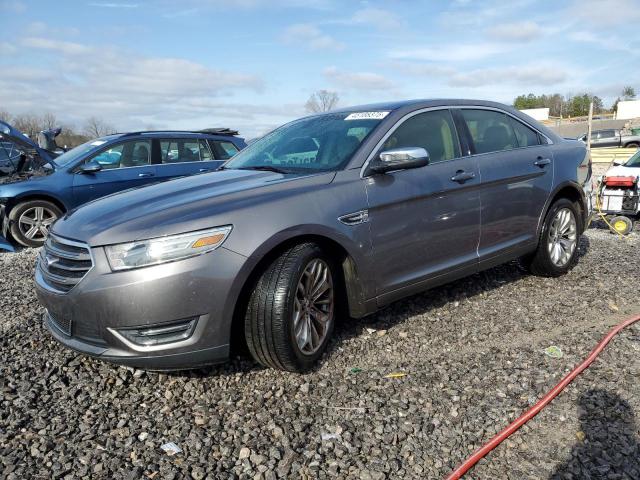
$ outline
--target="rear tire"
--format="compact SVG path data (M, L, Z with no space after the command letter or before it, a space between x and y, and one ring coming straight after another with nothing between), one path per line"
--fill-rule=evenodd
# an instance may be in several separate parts
M536 251L529 256L521 259L521 264L534 275L548 277L557 277L565 274L574 266L577 261L578 244L582 230L581 217L575 204L566 198L561 198L552 205L546 215Z
M63 213L57 206L50 202L45 200L30 200L19 204L12 209L9 214L10 226L10 231L14 240L23 246L36 248L43 246L51 226Z
M312 368L324 351L330 339L335 321L336 303L336 269L333 262L318 245L311 243L304 243L288 249L272 262L258 280L250 296L245 317L245 339L250 352L254 359L261 364L272 368L294 372L303 372Z

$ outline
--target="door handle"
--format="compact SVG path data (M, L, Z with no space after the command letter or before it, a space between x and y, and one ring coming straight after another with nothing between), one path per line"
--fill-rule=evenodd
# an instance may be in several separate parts
M201 168L200 167L199 172L208 172L212 170L209 168Z
M462 170L458 170L455 175L451 177L451 181L456 182L461 184L467 181L475 178L475 173L471 172L466 172Z
M153 173L149 172L146 172L138 174L138 177L143 178L153 177L154 175Z
M537 157L537 161L534 162L534 165L542 168L551 163L551 159L547 158L539 157Z

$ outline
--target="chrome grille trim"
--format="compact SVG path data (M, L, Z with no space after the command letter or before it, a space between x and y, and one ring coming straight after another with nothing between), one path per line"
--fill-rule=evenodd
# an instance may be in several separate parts
M86 275L92 269L94 264L89 245L49 234L45 243L38 256L36 271L36 279L43 288L58 294L65 294L72 290Z

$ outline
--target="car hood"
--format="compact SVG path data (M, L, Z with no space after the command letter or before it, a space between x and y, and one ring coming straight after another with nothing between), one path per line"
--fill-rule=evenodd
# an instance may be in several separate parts
M335 176L335 172L303 175L285 175L273 172L238 170L225 170L182 178L127 191L102 198L75 209L54 224L52 233L71 239L86 242L92 247L133 241L187 232L223 225L233 224L238 215L246 213L254 205L289 196L303 194L313 187L330 183Z
M618 165L611 168L606 172L605 176L627 176L640 177L640 168L636 167L627 167L622 165Z

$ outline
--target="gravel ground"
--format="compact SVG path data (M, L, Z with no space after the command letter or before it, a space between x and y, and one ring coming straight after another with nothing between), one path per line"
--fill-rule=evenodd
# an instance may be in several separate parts
M340 323L327 355L317 370L304 376L259 368L246 358L236 358L226 365L194 372L162 374L116 367L72 353L53 342L42 325L30 278L35 251L0 255L0 478L285 478L442 478L469 454L528 407L584 357L611 326L640 309L637 283L640 237L637 232L624 241L600 229L591 229L581 242L579 266L561 279L546 279L523 275L514 264L505 265L397 303L367 319ZM542 413L477 465L466 477L482 479L509 478L640 478L640 430L634 416L640 414L639 378L640 326L633 326L618 336L596 362ZM562 358L546 357L543 350L554 344L562 349ZM171 456L159 448L172 441L183 451ZM407 373L401 378L385 378L392 372Z

